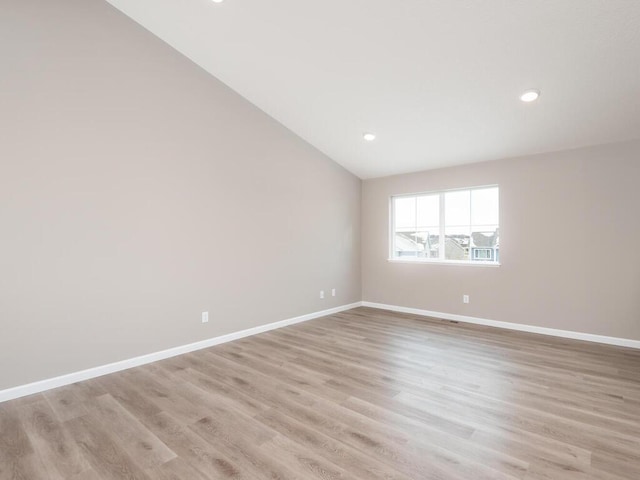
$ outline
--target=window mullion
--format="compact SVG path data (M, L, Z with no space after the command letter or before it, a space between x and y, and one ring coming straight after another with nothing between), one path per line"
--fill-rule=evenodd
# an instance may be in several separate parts
M414 208L415 212L414 231L414 239L416 254L416 258L419 258L418 245L419 244L418 239L418 199L417 195L414 199L415 204Z
M473 196L474 188L469 191L469 226L468 231L469 237L468 252L468 256L467 261L473 261L472 254L472 248L473 238L472 234L473 230Z
M440 228L439 234L440 238L439 259L444 260L446 259L445 254L445 196L444 192L440 192L439 210L440 210L439 214Z

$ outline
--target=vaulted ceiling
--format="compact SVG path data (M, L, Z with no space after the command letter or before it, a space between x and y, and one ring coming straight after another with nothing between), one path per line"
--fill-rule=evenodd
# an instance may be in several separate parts
M322 0L226 0L219 4L210 0L109 0L109 2L356 175L367 178L515 156L640 138L640 1L630 0ZM520 101L522 92L533 87L542 93L537 101L527 104ZM366 131L377 135L373 143L362 140Z

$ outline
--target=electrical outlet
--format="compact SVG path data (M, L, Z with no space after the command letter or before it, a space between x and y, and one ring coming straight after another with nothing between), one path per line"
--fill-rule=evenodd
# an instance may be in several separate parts
M336 295L336 290L334 287L331 291L332 298L333 297L337 296Z
M202 318L201 316L202 323L208 323L209 321L209 312L202 312Z
M325 293L323 289L321 292L320 290L320 299L324 299L325 297Z
M470 300L469 295L463 295L463 303L468 304L470 303Z

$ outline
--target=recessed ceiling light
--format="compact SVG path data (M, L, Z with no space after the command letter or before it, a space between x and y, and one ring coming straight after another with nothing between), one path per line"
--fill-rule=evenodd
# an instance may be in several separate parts
M221 3L225 0L211 0L215 3Z
M540 90L531 89L526 91L521 95L520 99L524 102L532 102L538 99L540 95Z
M375 140L376 139L376 135L372 133L364 133L363 136L364 140L370 142Z

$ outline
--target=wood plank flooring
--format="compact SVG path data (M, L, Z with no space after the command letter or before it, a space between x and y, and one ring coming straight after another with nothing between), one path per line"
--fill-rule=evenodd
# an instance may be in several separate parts
M366 308L357 309L10 402L0 403L0 479L69 480L153 479L166 480L248 479L523 480L640 480L640 351L456 323Z

